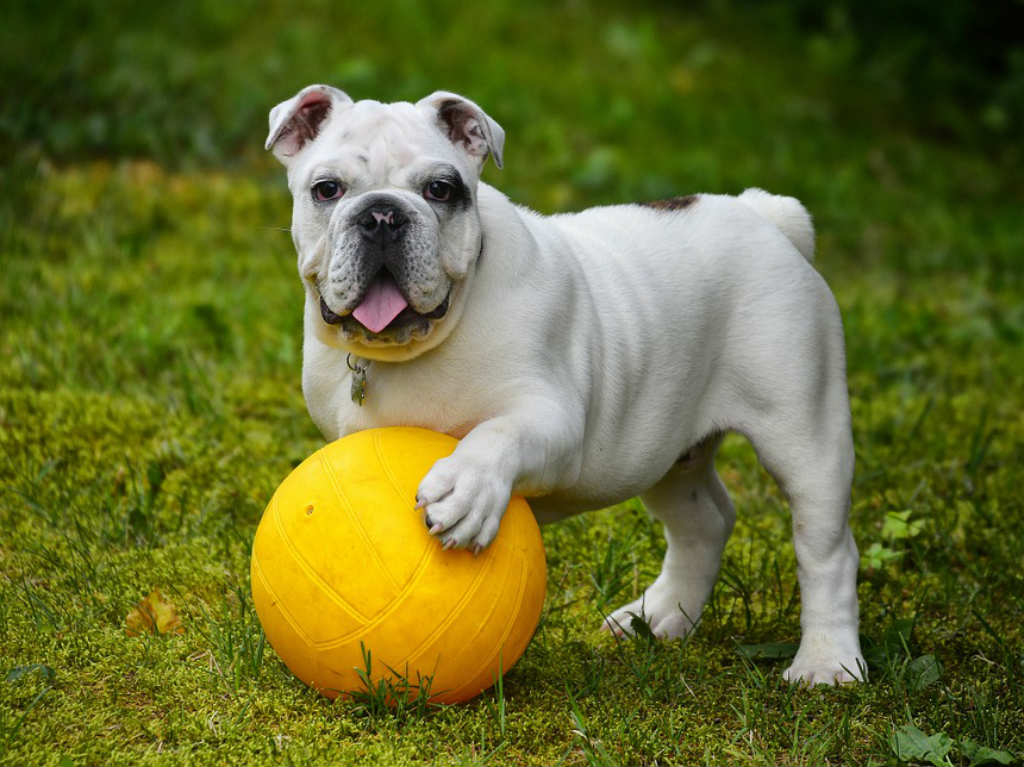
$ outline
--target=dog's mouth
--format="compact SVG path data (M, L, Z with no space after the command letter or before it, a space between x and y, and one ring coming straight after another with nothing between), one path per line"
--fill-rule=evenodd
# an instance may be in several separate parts
M450 292L436 308L426 313L417 312L402 294L392 276L386 269L382 269L374 279L360 302L352 312L346 315L339 315L330 309L322 295L319 296L319 306L322 318L326 324L338 326L347 340L373 344L405 343L428 336L434 322L444 317L448 312L450 301Z

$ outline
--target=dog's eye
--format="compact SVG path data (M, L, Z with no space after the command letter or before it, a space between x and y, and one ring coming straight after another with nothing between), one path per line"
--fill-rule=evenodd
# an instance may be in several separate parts
M321 202L337 199L343 196L345 189L343 185L337 181L333 180L322 180L313 185L312 190L312 195L314 200Z
M440 202L449 202L452 198L454 189L452 184L444 181L435 180L428 183L424 189L424 197L429 200Z

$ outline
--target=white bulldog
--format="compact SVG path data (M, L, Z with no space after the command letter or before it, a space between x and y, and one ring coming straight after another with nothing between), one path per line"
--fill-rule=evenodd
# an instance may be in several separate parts
M680 637L695 626L711 591L736 514L714 466L715 451L726 431L745 435L790 499L802 602L802 641L785 678L809 684L862 680L866 671L858 641L857 549L847 522L854 459L840 314L828 287L811 265L814 236L810 217L798 201L750 188L738 197L702 194L649 204L626 204L546 217L514 204L478 177L488 154L501 167L504 130L474 103L454 93L437 92L414 104L354 101L336 88L313 84L271 110L267 146L284 163L294 201L292 234L305 293L303 387L310 415L328 440L371 427L415 424L461 438L455 453L435 464L419 486L418 502L429 530L448 546L483 548L494 538L511 493L525 494L542 523L639 496L663 525L668 546L661 573L641 597L608 616L605 628L629 632L633 615L642 616L657 636Z

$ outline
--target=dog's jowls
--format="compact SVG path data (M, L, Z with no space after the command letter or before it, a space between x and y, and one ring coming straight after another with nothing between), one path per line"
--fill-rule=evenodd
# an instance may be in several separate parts
M641 598L614 611L604 625L614 632L629 631L631 615L642 615L660 637L681 637L697 623L715 580L736 513L714 466L715 449L729 430L746 436L790 500L802 602L802 640L785 678L814 684L863 679L864 668L858 640L857 551L847 520L854 460L841 321L834 298L812 264L814 230L800 202L752 189L737 197L703 194L644 205L628 204L547 217L515 205L478 177L488 155L501 165L505 132L474 102L442 91L413 103L354 102L338 89L314 84L272 109L267 147L284 163L294 200L292 233L305 294L303 388L310 414L328 440L368 427L415 424L462 438L454 454L436 463L418 488L426 526L448 546L484 547L493 539L511 492L524 493L542 522L638 496L664 525L667 549L661 573Z

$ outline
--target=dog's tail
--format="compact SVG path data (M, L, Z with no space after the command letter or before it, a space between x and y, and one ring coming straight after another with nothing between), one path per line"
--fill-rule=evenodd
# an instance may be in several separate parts
M813 262L815 245L814 230L810 214L796 198L771 194L759 188L748 188L738 198L762 217L775 224L787 237L809 262Z

